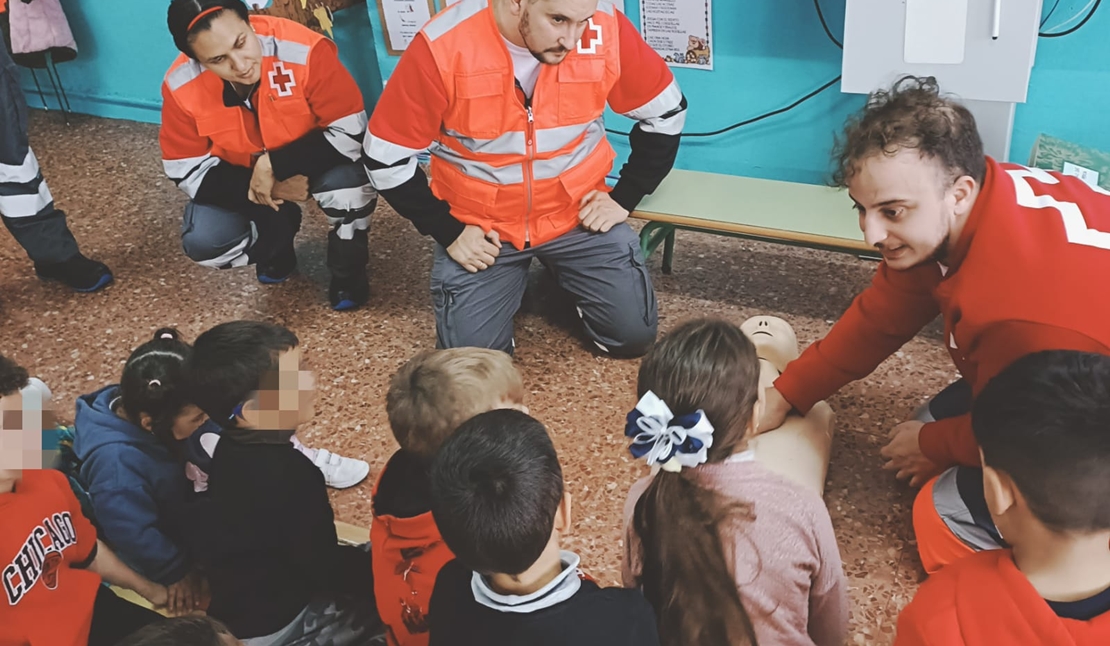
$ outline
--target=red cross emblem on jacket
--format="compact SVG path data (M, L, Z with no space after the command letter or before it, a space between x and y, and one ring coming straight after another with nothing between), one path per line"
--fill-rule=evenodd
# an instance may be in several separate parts
M270 86L277 91L278 95L283 97L293 95L292 87L296 86L297 84L291 70L287 70L280 60L275 62L273 68L268 74Z

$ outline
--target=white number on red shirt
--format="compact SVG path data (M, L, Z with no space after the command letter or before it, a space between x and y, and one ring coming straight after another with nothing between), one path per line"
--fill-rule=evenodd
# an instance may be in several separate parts
M1033 179L1044 184L1059 184L1059 178L1041 169L1024 168L1006 170L1014 182L1017 202L1020 206L1037 209L1051 208L1056 210L1062 218L1067 239L1070 243L1110 250L1110 233L1088 227L1086 219L1078 205L1072 202L1062 202L1049 195L1037 195L1028 179ZM1110 192L1096 186L1090 189L1103 195L1110 196Z

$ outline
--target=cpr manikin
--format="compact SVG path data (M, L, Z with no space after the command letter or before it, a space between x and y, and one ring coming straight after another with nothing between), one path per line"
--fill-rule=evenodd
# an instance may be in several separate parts
M792 413L779 428L758 435L749 441L749 448L753 449L757 460L781 475L822 495L828 466L834 423L834 413L826 402L818 402L805 417ZM760 359L760 383L761 391L771 386L787 364L799 356L798 342L792 327L783 319L772 316L754 316L741 324L741 330L753 341Z

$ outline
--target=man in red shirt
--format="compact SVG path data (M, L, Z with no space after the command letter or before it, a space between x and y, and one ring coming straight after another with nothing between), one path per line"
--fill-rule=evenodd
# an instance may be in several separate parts
M158 614L119 598L101 581L134 590L156 605L167 604L167 588L151 582L128 568L97 536L93 525L85 518L65 476L59 471L41 468L43 420L48 420L45 387L30 384L26 370L0 355L0 519L0 646L111 646L136 629L162 619Z
M962 105L940 95L935 80L906 77L889 90L873 94L866 108L849 123L837 154L837 181L855 201L865 239L884 256L870 287L859 295L826 337L811 346L785 370L768 392L767 410L760 426L764 431L777 427L792 407L804 412L852 380L863 378L939 314L943 314L945 342L963 380L915 419L896 425L882 454L887 460L884 467L917 486L952 465L981 465L968 411L972 400L991 378L1020 356L1045 349L1069 349L1110 354L1110 217L1110 194L1072 177L995 161L985 156L972 114Z
M654 190L674 165L687 104L667 65L643 40L629 20L607 0L461 0L431 19L403 54L373 113L364 142L364 156L371 183L399 214L437 242L431 280L439 348L476 346L512 352L514 342L512 321L526 287L529 264L536 257L551 270L558 284L573 295L588 336L603 351L621 357L641 356L656 338L657 312L654 291L634 232L624 221L644 196ZM629 138L631 153L612 192L604 183L615 155L606 138L603 116L606 105L637 122ZM417 162L417 154L431 148L431 185Z

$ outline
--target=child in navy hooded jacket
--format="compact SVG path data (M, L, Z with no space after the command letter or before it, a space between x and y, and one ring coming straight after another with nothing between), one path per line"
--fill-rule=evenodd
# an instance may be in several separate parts
M181 387L182 371L192 351L175 330L165 328L131 354L124 367L121 383L78 398L76 409L74 450L80 462L79 479L87 488L101 536L125 563L148 578L170 588L171 603L176 609L191 610L203 605L203 585L198 577L189 577L191 563L178 538L181 529L174 524L194 487L186 476L185 462L193 458L190 439L200 427L212 425L203 412L186 400L185 389Z

